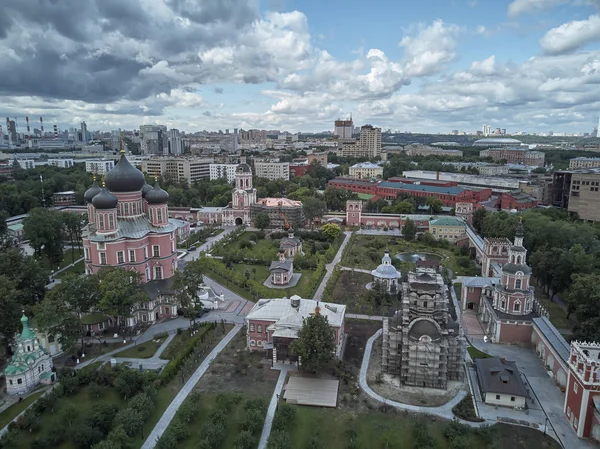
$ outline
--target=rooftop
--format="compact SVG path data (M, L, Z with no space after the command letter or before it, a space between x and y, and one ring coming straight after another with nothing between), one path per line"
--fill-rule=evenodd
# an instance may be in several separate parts
M477 374L482 392L486 392L527 397L527 392L523 383L515 362L513 361L507 361L498 357L491 358L479 358L475 359Z
M511 144L520 145L523 143L522 142L516 139L510 138L501 138L492 137L488 138L485 138L474 141L474 145L481 144L487 144L491 145L500 144Z
M361 162L356 164L349 168L360 169L378 169L382 168L378 165L370 162Z
M288 318L291 320L294 315L298 314L302 319L313 315L318 304L319 307L319 313L327 317L329 324L334 327L340 327L343 322L346 309L345 305L323 302L311 299L304 299L293 295L291 299L286 298L276 299L260 299L254 306L248 314L246 320L261 320L277 322ZM298 300L298 306L294 307L292 304L292 300Z
M263 198L258 200L256 204L268 207L302 207L302 202L300 201L291 200L286 198Z
M550 323L549 319L545 317L537 317L533 319L534 325L538 327L543 336L547 339L552 347L556 351L563 361L568 361L570 353L570 345L560 333L556 327Z
M430 225L437 226L454 226L458 227L461 226L465 227L465 222L462 220L458 218L452 217L441 217L430 221Z
M399 182L392 182L384 181L379 184L379 187L386 188L419 192L425 192L446 194L455 195L461 194L465 189L458 187L444 187L434 186L415 184L406 184Z

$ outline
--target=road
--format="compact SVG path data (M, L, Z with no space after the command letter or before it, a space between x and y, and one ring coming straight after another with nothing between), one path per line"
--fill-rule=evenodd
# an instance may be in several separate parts
M259 442L258 449L266 449L269 437L271 432L272 424L277 408L278 403L288 372L288 367L281 367L281 371L268 408Z

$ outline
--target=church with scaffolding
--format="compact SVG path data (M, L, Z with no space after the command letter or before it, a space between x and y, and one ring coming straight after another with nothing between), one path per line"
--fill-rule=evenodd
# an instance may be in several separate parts
M402 284L402 294L401 307L392 318L385 318L383 324L382 363L382 371L398 377L401 385L446 389L449 381L463 381L464 371L462 367L463 356L465 349L465 340L449 296L448 288L440 274L428 268L417 267L416 271L408 273L408 280Z

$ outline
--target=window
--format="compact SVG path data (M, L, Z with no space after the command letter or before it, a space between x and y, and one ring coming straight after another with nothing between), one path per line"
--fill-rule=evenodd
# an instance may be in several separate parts
M105 225L104 224L104 214L98 214L98 229L100 230L104 230Z
M137 202L133 202L135 203L132 203L132 215L137 215Z
M124 214L127 215L129 214L129 203L124 203Z
M255 326L254 324L250 324L250 331L253 332L255 331Z
M54 343L55 341L55 337L52 335L48 335L48 343Z
M100 322L98 326L99 330L104 330L105 327L103 322Z
M162 209L157 209L157 218L158 222L162 222Z
M515 289L521 289L522 284L522 280L521 279L517 279L515 282Z
M145 315L142 315L142 321L145 322L147 321L147 315L143 314Z
M106 253L102 252L99 253L100 263L101 265L105 265L107 264L106 259Z
M254 347L256 344L254 340L250 340L250 346Z
M510 400L512 401L510 402L515 402L515 397L511 396Z
M22 378L18 378L17 380L17 384L22 384Z
M114 228L114 216L111 212L108 216L109 220L109 228Z
M148 248L146 247L144 247L144 258L147 259L148 257Z
M146 280L147 281L151 280L150 279L150 272L149 268L146 268L145 272Z
M9 380L9 385L13 385L13 381L11 380Z
M575 381L573 384L573 389L574 393L577 393L578 391L578 385Z
M105 243L103 242L99 242L97 245L98 250L104 250L105 248Z
M574 197L579 197L579 192L577 192L573 191L572 193L571 191L571 196Z
M501 300L501 308L504 309L506 304L505 300L503 300L505 299Z
M423 307L426 308L428 307L428 302L426 301L423 302Z
M519 312L521 308L521 304L518 302L514 304L514 310L515 312Z
M153 245L152 248L153 257L160 257L160 246L158 245Z
M499 400L500 400L500 395L496 395L496 399Z
M89 248L85 248L84 250L85 254L85 258L86 260L90 260L90 253Z
M135 250L129 250L129 260L130 262L134 262L136 261L135 254Z
M31 348L28 344L27 348L27 352L30 352L31 350Z
M154 278L158 280L159 280L163 278L162 268L161 266L157 266L155 267L154 268L155 275Z
M117 263L119 264L123 264L125 262L124 257L124 252L122 251L118 251L117 254Z
M262 325L258 325L258 333L262 333L263 330Z

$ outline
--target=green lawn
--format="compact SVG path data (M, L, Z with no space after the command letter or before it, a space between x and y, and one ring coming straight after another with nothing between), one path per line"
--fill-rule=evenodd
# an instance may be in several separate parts
M114 354L114 357L129 358L151 358L156 352L161 345L164 340L164 338L156 342L152 340L139 344Z
M535 288L535 296L538 301L544 306L550 315L549 318L552 323L559 329L567 329L571 330L577 322L571 318L567 319L567 315L565 311L561 308L559 304L555 302L551 302L549 298L544 294L541 288Z
M73 254L71 248L65 249L63 261L58 265L59 269L68 266L76 260L80 259L83 255L83 250L80 251L76 248L74 252L74 260L73 258ZM56 271L57 267L52 267L48 258L43 254L39 260L43 267L49 270L53 269Z
M494 357L484 352L479 350L473 346L469 346L468 348L467 346L467 351L472 359L481 358L491 358Z
M60 279L67 275L68 274L84 274L85 270L84 263L83 259L72 266L57 274L55 277Z
M301 292L309 290L314 293L320 282L314 279L314 272L310 270L304 270L294 269L294 272L302 274L296 286L284 289L269 289L269 295L266 296L272 298L290 297L296 294L301 295ZM247 271L251 274L251 278L262 284L270 275L269 268L263 265L235 264L234 266L234 270L243 274Z
M243 253L245 258L249 258L253 257L257 258L268 257L272 254L273 259L277 256L277 252L279 248L279 239L274 240L269 238L261 239L255 238L259 232L253 231L246 231L233 241L223 246L217 245L213 251L213 255L224 256L233 252L239 252ZM244 242L250 242L252 237L256 239L255 243L250 244L253 246L242 248Z
M390 296L387 303L376 304L369 296L369 291L366 287L367 283L372 282L373 278L372 275L365 273L341 270L332 292L331 297L323 298L334 303L345 304L349 313L355 313L371 315L387 315L390 308L395 309L399 306L394 297Z
M21 401L14 404L5 410L0 414L0 429L5 427L7 425L39 397L44 393L44 391L40 391L31 394Z

